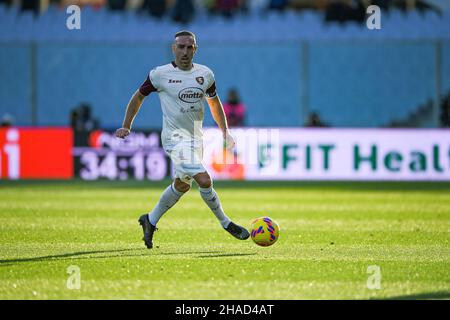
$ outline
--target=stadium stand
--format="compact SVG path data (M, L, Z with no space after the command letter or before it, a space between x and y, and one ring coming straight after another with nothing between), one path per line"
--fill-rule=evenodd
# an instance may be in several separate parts
M325 21L325 10L265 10L263 1L247 3L245 10L233 12L232 17L216 14L211 15L206 8L199 7L193 20L187 24L173 23L169 7L166 15L160 18L148 14L142 10L108 10L106 0L94 6L82 6L81 30L66 29L67 14L64 7L51 5L37 16L30 10L22 11L18 5L0 5L0 114L11 113L19 125L68 125L70 110L80 103L87 102L93 106L93 113L104 127L114 127L121 122L124 108L130 96L153 66L171 61L169 45L175 32L181 29L190 29L196 33L200 44L197 61L210 66L215 72L220 94L224 98L230 87L237 87L248 108L248 126L304 126L309 112L317 112L328 125L340 127L381 127L401 122L408 126L408 119L431 100L435 99L437 90L443 95L450 90L450 10L404 10L392 8L382 16L382 30L368 30L363 22L351 21L344 23ZM156 97L151 97L141 111L144 115L138 118L136 126L159 128L161 114ZM438 126L431 121L409 121L413 126ZM213 121L208 114L205 125L212 125ZM278 66L269 70L265 66Z

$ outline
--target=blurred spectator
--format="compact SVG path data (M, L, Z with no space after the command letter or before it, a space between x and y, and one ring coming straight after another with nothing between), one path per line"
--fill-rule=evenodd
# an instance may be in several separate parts
M21 10L24 11L31 11L36 15L38 15L40 11L40 0L27 0L21 2Z
M270 0L268 5L268 9L281 11L285 10L288 6L289 2L289 0Z
M162 18L165 14L167 9L166 0L144 0L142 4L141 9L147 12L151 15L157 18Z
M235 14L242 9L245 10L245 1L241 0L216 0L215 8L216 12L228 18L230 18Z
M203 0L201 3L202 6L211 14L215 14L216 0Z
M445 98L443 100L441 106L441 127L450 127L450 91Z
M0 0L0 5L4 4L5 5L9 6L13 4L14 1L12 0Z
M331 0L288 0L288 7L289 9L300 10L309 10L311 9L324 11L328 5L330 1Z
M315 112L313 112L309 114L308 120L306 124L306 127L327 127L327 125L321 121L320 116Z
M61 1L62 7L64 7L65 8L71 5L76 5L80 7L87 6L87 5L91 6L95 9L98 9L104 6L107 2L107 0L63 0Z
M74 130L80 132L91 131L99 127L98 120L93 118L91 114L91 106L86 103L82 103L79 107L72 110L70 116L70 122L71 126Z
M246 111L245 104L241 103L239 95L235 88L229 90L226 103L223 105L227 120L227 122L230 127L243 126L245 125L245 117Z
M3 115L0 122L0 127L9 127L13 125L14 121L13 117L9 114L7 113Z
M327 21L339 21L337 22L356 21L361 22L365 21L366 13L366 7L360 1L352 0L333 0L328 6L326 10L325 19Z
M76 130L78 126L78 110L76 109L72 109L70 113L70 125L72 128L72 129Z
M418 0L400 0L402 1L396 0L398 1L392 1L394 7L407 11L408 10L418 10L422 11L430 9L433 9L434 7L428 4L424 1Z
M381 10L385 9L386 10L390 8L388 7L392 4L392 0L362 0L363 4L367 7L371 5L377 5Z
M176 0L175 4L174 4L172 17L174 21L179 23L186 24L190 22L193 18L195 14L195 8L194 4L192 0Z
M247 12L248 10L247 4L247 0L202 0L201 5L211 14L218 14L223 16L227 18L231 18L232 17L239 12Z
M121 11L125 10L126 2L128 1L124 0L108 0L108 6L110 10L117 10Z

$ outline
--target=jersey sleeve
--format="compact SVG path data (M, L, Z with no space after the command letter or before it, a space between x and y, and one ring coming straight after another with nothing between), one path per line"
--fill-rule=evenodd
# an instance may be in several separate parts
M212 71L210 70L208 70L207 76L207 80L209 85L207 90L206 91L206 96L209 98L214 98L217 94L216 89L216 85L214 75Z
M139 89L140 93L145 96L148 96L150 93L159 91L158 90L157 87L157 78L156 71L154 68L149 74L146 79L142 84Z

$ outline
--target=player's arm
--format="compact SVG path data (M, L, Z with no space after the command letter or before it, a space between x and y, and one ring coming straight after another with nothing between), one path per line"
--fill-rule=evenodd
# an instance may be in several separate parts
M131 130L132 124L140 108L145 97L138 89L131 98L127 106L125 116L122 125L123 126L116 131L116 136L120 138L124 138L129 135Z
M212 115L214 120L217 124L223 134L224 142L224 146L227 148L233 148L235 144L233 137L229 134L228 126L223 106L217 94L212 97L206 99L210 109Z
M144 99L152 92L156 92L157 90L153 85L151 81L149 75L146 80L142 84L138 90L134 93L129 102L127 106L125 116L122 125L122 127L116 130L116 136L119 138L124 138L130 134L131 128L134 120L141 106Z

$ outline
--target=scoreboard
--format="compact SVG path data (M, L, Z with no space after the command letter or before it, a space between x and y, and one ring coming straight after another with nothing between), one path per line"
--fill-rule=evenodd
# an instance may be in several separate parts
M124 140L116 138L113 131L96 130L90 133L85 137L85 141L78 141L79 146L75 146L73 150L74 160L74 174L84 180L95 180L105 178L111 180L125 180L129 179L142 180L162 180L170 174L169 165L169 160L161 146L160 141L160 133L157 131L145 131L133 132Z

